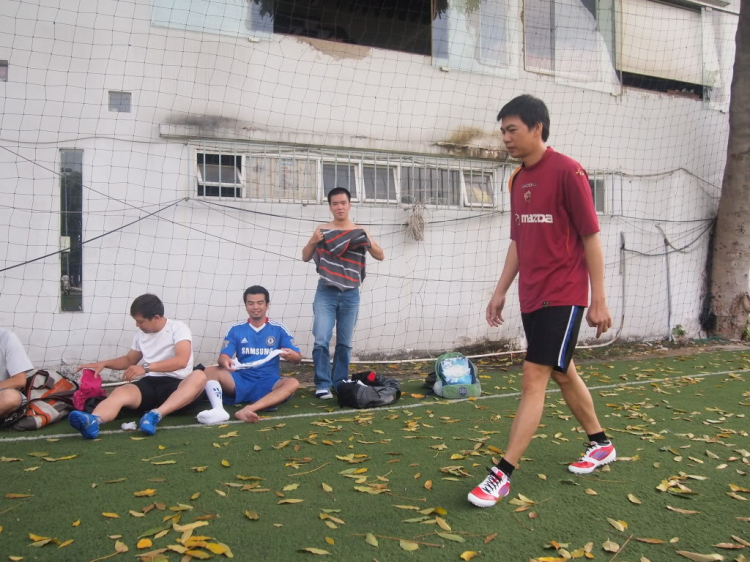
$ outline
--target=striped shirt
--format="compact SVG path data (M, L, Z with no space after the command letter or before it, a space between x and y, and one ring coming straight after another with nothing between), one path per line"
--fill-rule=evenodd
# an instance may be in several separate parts
M365 265L365 254L371 244L364 230L359 228L350 230L323 230L323 240L318 243L313 257L316 265L316 269L325 284L343 291L359 287L366 276Z

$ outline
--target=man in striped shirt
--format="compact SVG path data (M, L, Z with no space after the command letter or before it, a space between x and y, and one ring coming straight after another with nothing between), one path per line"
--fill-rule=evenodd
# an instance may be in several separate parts
M349 366L351 355L353 334L359 311L359 287L365 276L365 252L369 252L372 257L381 262L385 256L383 250L372 238L368 231L358 226L348 218L351 208L351 194L346 188L336 187L328 193L328 200L333 220L327 224L317 227L302 252L302 260L308 262L313 258L320 276L313 305L314 314L313 333L315 340L313 351L315 374L316 397L323 399L332 399L331 386L335 389L337 384L349 378ZM329 346L335 324L336 328L336 344L332 371Z

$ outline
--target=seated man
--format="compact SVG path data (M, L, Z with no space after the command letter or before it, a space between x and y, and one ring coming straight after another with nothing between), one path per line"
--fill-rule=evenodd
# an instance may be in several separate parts
M118 387L89 414L81 411L74 411L68 417L70 424L88 439L96 438L103 423L114 420L123 407L147 412L140 419L140 430L147 435L153 435L163 417L193 402L202 393L207 380L204 372L199 370L193 371L192 337L189 329L184 323L164 318L164 305L156 295L145 294L136 298L131 305L130 313L139 329L135 335L131 348L125 356L84 365L80 369L91 368L97 376L105 368L124 371L122 379L130 383ZM138 365L143 358L143 365Z
M229 404L249 403L235 414L238 419L253 423L259 420L258 411L273 408L291 397L299 386L297 379L280 377L280 359L300 363L302 358L290 332L282 324L269 320L266 316L270 302L269 293L265 288L256 285L248 288L242 296L250 319L230 328L226 335L218 361L218 367L210 367L206 369L207 378L206 391L213 409L201 412L197 417L199 422L207 424L223 423L229 419L229 415L223 407L222 402ZM256 366L236 369L232 358L236 354L238 365L244 365L253 362Z
M26 383L27 374L33 367L18 337L12 331L0 328L0 421L26 404L26 398L23 393Z

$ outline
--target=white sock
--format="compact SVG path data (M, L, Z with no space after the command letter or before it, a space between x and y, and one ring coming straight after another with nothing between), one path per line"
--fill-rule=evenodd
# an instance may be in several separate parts
M222 423L228 421L230 417L228 412L223 409L215 409L205 410L201 412L197 415L197 419L199 423L206 424L217 424Z
M201 423L206 424L216 424L228 421L230 417L228 412L223 408L222 395L223 395L221 386L218 381L208 381L205 386L205 390L213 409L201 411L197 416L197 420Z
M222 399L223 393L222 388L219 382L213 380L209 380L205 386L205 391L207 395L211 405L212 409L218 409L223 410L223 403Z

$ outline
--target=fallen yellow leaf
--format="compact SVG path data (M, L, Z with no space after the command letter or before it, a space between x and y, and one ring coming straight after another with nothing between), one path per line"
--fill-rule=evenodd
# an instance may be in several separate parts
M632 494L628 494L627 496L630 502L631 502L638 505L642 504L641 500L640 500L635 496Z
M665 506L670 510L678 513L685 514L691 514L689 515L701 513L698 511L692 510L688 510L677 508L675 508L669 505Z
M404 540L400 540L399 543L400 547L404 550L409 551L414 551L418 549L419 549L419 545L416 543L410 541Z
M721 561L725 560L724 557L718 554L702 554L685 551L676 551L676 553L695 562L708 562Z
M204 560L207 559L211 558L211 554L202 551L196 550L194 550L190 549L192 550L188 550L183 553L189 557L191 557Z
M329 551L322 549L321 549L310 547L306 548L299 549L299 552L305 552L310 553L316 555L329 555L330 553Z
M607 521L617 530L623 533L628 526L626 522L609 518L607 518Z

